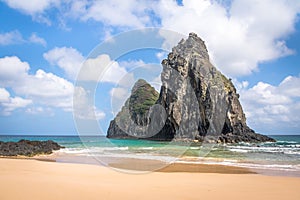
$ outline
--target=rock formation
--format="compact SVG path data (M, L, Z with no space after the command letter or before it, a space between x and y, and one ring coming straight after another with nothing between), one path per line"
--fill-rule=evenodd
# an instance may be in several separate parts
M162 84L158 99L155 101L158 96L150 85L144 81L139 80L132 89L132 93L120 112L115 119L111 121L108 131L107 137L112 138L140 138L160 140L193 140L224 143L251 142L257 142L274 141L273 139L263 135L258 134L248 127L246 123L246 118L239 100L239 95L236 90L230 79L228 79L210 63L208 52L204 42L194 33L190 33L188 39L182 39L177 46L172 49L167 58L162 61L163 70L161 74L161 78Z
M150 133L155 133L151 135L153 135L160 131L159 127L163 127L158 125L155 119L159 119L163 115L159 113L159 109L155 109L155 105L159 97L159 93L148 83L144 79L139 79L135 84L133 88L130 96L125 103L121 111L117 115L115 119L110 122L110 125L107 133L107 137L112 138L149 138Z
M52 140L44 141L37 141L21 140L17 142L4 142L0 141L0 156L14 156L21 155L28 156L32 156L40 154L51 154L54 150L58 150L65 147L61 146L55 142L51 141Z

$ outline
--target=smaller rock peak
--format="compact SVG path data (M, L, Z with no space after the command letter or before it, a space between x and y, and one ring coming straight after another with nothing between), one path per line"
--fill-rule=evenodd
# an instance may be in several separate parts
M143 79L138 79L138 80L135 84L141 85L142 84L147 84L147 82Z
M143 79L138 79L134 85L132 91L136 91L138 89L142 87L151 87L149 83Z

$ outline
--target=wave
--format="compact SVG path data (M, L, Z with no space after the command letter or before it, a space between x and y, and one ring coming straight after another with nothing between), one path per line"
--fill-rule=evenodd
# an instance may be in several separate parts
M270 153L285 154L296 155L300 155L300 143L296 141L285 141L281 140L283 141L278 141L275 143L269 142L257 144L244 143L240 143L236 145L229 145L231 144L226 145L229 151L233 152L244 153Z
M122 151L127 150L130 148L127 146L125 147L97 147L81 148L67 148L58 150L62 153L75 154L79 154L96 153L101 153L105 151Z
M153 150L155 148L153 147L140 147L137 149L149 150Z
M243 153L276 153L287 154L291 154L300 155L300 149L299 147L295 148L291 148L287 147L283 148L284 147L253 147L237 146L233 146L228 148L229 151Z
M193 164L199 164L216 165L220 165L238 167L242 167L250 169L270 170L286 171L299 172L300 170L300 165L284 164L267 164L251 163L243 162L236 160L227 159L221 160L223 159L207 158L196 160L192 160L186 159L188 160L183 159L177 160L176 163Z

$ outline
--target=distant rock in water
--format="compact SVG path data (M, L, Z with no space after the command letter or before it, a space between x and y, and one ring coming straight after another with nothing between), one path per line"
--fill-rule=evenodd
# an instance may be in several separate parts
M207 49L204 42L194 33L190 33L188 39L182 39L177 46L172 49L167 58L162 61L163 70L161 74L162 85L159 95L148 83L143 80L139 80L133 87L131 95L115 119L111 121L107 134L108 138L139 138L157 140L194 140L210 142L226 143L249 142L257 142L276 141L271 138L256 133L246 125L246 118L239 100L239 95L230 79L228 79L210 63Z
M58 150L65 147L61 146L55 142L51 140L45 141L37 141L21 140L17 142L4 142L0 141L0 156L14 156L21 155L28 156L32 156L40 154L51 154L54 150Z

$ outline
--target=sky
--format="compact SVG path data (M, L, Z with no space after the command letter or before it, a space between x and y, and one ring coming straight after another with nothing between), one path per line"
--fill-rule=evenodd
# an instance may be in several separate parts
M232 79L240 95L240 100L246 115L248 125L256 131L265 134L300 134L300 0L185 0L181 1L163 0L146 1L130 0L29 0L25 1L13 0L0 0L0 134L51 135L76 135L79 129L84 128L90 133L96 130L90 122L92 118L96 118L100 134L105 134L110 121L127 98L131 87L137 79L144 78L159 89L159 75L162 68L160 63L172 46L179 42L180 38L187 37L189 32L194 32L206 42L211 62L223 73ZM154 32L157 36L154 40L152 29L144 29L150 27L171 31ZM141 33L148 36L139 39ZM84 122L84 126L78 125L79 121ZM127 52L117 46L121 44ZM138 46L130 46L133 42Z

